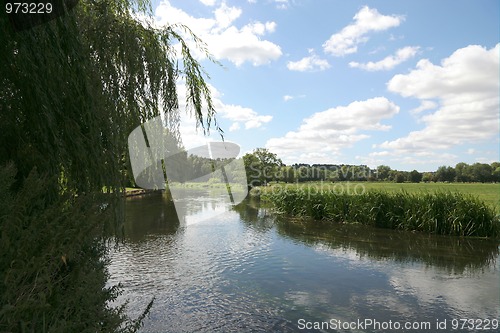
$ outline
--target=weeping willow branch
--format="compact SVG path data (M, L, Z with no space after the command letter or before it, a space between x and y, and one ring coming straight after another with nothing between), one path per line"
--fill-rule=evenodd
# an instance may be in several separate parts
M185 81L188 111L193 113L206 135L213 126L222 134L216 120L216 112L207 81L207 75L178 30L188 34L196 47L212 59L205 44L186 27L177 25L159 29L140 21L138 16L152 16L150 0L81 0L67 14L29 29L15 32L4 10L0 12L0 176L0 218L2 254L0 261L0 331L103 332L132 331L137 329L142 317L131 326L123 325L125 318L122 310L111 309L108 305L118 294L117 288L106 288L105 249L100 231L106 221L119 221L121 208L116 203L127 180L127 136L136 126L162 113L175 130L180 118L177 85L180 80ZM174 50L177 43L181 44L180 60ZM104 186L109 194L102 194Z

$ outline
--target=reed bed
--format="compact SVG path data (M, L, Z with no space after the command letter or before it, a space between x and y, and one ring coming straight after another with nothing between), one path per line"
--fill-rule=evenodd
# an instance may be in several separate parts
M432 234L462 236L500 238L500 221L496 211L474 196L458 192L447 192L443 191L435 192L410 193L403 191L399 192L367 191L359 194L337 193L332 191L312 192L301 189L288 189L284 191L267 191L261 194L263 199L272 203L277 211L291 216L306 217L311 217L317 220L329 220L342 223L356 223L378 227L402 230L427 232Z

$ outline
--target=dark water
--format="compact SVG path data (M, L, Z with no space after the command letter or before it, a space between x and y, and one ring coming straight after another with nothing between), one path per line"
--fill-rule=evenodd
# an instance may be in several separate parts
M354 332L388 331L399 323L401 328L394 332L445 332L465 325L477 329L479 324L493 332L494 323L486 320L499 319L500 309L498 243L481 240L468 240L368 228L363 226L347 226L287 220L273 216L268 208L259 208L258 201L247 200L231 210L206 220L199 218L215 209L221 210L218 194L194 193L185 203L185 218L179 222L172 203L160 196L127 198L124 242L111 253L111 284L121 283L125 289L120 301L128 299L130 316L137 317L154 296L155 300L149 319L145 321L144 332L269 332L331 331ZM405 322L420 330L404 330ZM465 323L460 319L478 319L473 323ZM437 330L438 321L443 330Z

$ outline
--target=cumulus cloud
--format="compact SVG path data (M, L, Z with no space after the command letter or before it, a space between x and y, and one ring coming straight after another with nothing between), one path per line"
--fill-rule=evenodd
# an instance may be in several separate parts
M410 110L411 115L412 114L418 114L424 111L436 109L438 107L438 103L435 102L430 100L422 100L420 105L417 108Z
M413 46L409 46L397 50L395 55L391 55L377 62L360 63L356 62L350 62L348 66L355 68L359 68L364 70L371 71L390 70L407 60L413 57L418 53L419 47Z
M217 118L220 124L221 119L226 119L230 121L229 132L234 132L240 130L243 123L245 130L259 128L271 121L273 117L269 115L262 115L250 108L239 105L227 104L223 102L221 92L209 84L213 104L217 112ZM189 148L204 144L208 139L213 140L220 140L220 136L216 130L211 129L209 138L203 136L203 130L193 131L196 127L195 118L181 110L186 110L186 91L184 82L180 81L177 84L177 88L179 100L179 108L181 111L181 122L179 127L183 143L186 148ZM201 111L206 115L206 107Z
M237 66L241 66L245 62L249 62L256 66L267 64L271 61L279 58L282 54L280 47L272 42L266 40L262 40L249 28L237 29L233 25L220 34L214 35L207 35L204 39L217 59L227 59Z
M241 16L242 10L236 7L231 7L227 6L227 4L223 2L220 7L215 10L214 13L216 24L214 28L216 30L223 29L229 27L233 22L235 20Z
M399 16L389 16L380 14L376 9L372 9L365 5L353 18L354 22L344 28L339 32L332 35L323 45L324 51L334 56L343 56L357 52L357 48L359 44L364 43L369 39L367 35L371 32L383 31L397 26L402 22L403 18Z
M316 113L310 117L303 120L302 125L295 131L288 132L285 136L268 140L265 146L286 161L292 163L306 160L314 162L332 161L332 156L339 155L342 149L348 147L361 140L369 138L369 135L359 132L372 130L381 131L389 130L390 126L381 124L380 120L390 118L399 112L399 107L384 97L378 97L362 101L355 101L346 106L340 106Z
M415 69L406 74L395 75L387 84L389 90L405 97L413 97L422 100L422 109L437 108L435 112L422 115L419 119L426 126L421 130L410 132L407 136L390 141L384 142L377 147L401 153L410 153L415 154L424 152L449 149L460 144L485 141L498 137L499 131L499 92L500 85L498 73L499 69L500 43L489 50L481 46L471 45L457 50L450 56L442 61L440 65L435 65L426 59L419 61ZM426 101L435 99L439 104Z
M214 6L215 4L215 0L200 0L200 2L207 6Z
M309 50L309 56L305 57L300 60L296 61L290 61L287 63L287 67L289 70L302 72L309 71L322 71L327 69L331 67L327 60L319 58L314 52L314 50Z
M229 129L230 132L235 131L240 129L240 127L239 123L236 122L232 124Z
M223 118L228 119L234 122L244 123L246 129L260 128L262 125L271 121L273 117L269 115L260 115L251 108L243 107L239 105L225 104L217 100L216 107L218 111L218 115Z
M261 115L252 109L244 106L231 104L227 104L222 101L222 94L214 87L210 85L210 89L212 96L212 101L214 106L217 111L217 118L227 119L233 122L230 127L230 131L240 130L240 123L244 123L245 129L260 128L262 125L271 121L273 117L270 115Z
M156 26L161 26L178 23L184 24L187 26L208 45L209 51L213 54L216 59L226 59L238 66L246 62L250 62L255 66L264 65L281 57L282 53L281 48L276 44L268 40L261 39L261 37L276 30L276 23L271 21L265 22L260 22L256 21L238 28L235 23L242 14L242 10L239 7L229 6L223 1L213 12L213 16L206 18L193 17L182 10L172 6L168 0L163 0L158 6L155 13ZM201 52L193 54L199 58L203 58L204 54ZM213 2L209 0L204 0L205 4L209 5Z

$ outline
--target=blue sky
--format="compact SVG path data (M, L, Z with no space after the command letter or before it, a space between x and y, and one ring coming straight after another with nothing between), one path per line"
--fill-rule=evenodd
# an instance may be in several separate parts
M217 118L225 132L225 139L240 144L243 154L259 147L267 147L287 164L300 163L366 164L372 167L383 164L402 170L432 171L441 165L454 165L460 161L488 163L499 160L499 110L500 8L498 0L339 1L331 0L163 0L154 2L156 25L184 23L206 42L209 50L224 67L212 64L200 53L195 53L210 75L210 83L218 112ZM201 138L193 136L194 121L186 118L182 128L185 148L200 144Z

